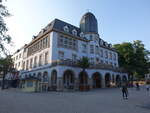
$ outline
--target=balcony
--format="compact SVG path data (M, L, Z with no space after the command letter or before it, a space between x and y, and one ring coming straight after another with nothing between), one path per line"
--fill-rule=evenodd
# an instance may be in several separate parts
M103 69L112 70L118 72L125 72L125 70L121 68L112 66L113 65L98 63L100 64L90 64L89 68L92 69ZM65 60L57 60L52 62L52 66L58 66L56 65L66 66L79 67L78 61L72 61L71 59L67 59Z

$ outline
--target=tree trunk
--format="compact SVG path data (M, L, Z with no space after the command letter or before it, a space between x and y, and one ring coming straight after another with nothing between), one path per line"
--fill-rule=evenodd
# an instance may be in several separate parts
M5 87L5 76L6 72L4 71L3 70L4 74L3 72L2 84L2 89L1 87L2 91Z

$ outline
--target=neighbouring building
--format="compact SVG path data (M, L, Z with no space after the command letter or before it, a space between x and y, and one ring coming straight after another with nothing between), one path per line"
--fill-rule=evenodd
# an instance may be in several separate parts
M13 56L14 62L14 67L20 71L20 75L21 85L20 87L26 87L24 86L33 87L38 91L56 90L60 91L69 90L86 90L94 88L99 88L110 87L114 85L119 86L122 82L126 82L128 79L127 73L123 72L119 67L118 62L118 54L115 49L112 48L112 45L103 40L98 32L98 25L97 20L91 12L88 12L82 16L79 27L77 27L61 20L55 19L44 28L40 31L38 35L33 37L32 41L20 50ZM77 61L84 56L88 58L90 62L90 66L87 70L83 73L81 68L77 66ZM33 83L30 82L33 80Z

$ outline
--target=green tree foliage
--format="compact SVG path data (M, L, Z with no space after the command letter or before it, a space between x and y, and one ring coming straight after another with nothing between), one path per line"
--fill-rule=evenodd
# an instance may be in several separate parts
M12 72L13 68L13 61L11 57L12 56L8 56L5 58L0 58L0 73L3 73L3 80L2 89L4 89L4 80L5 76L8 72Z
M135 68L135 72L134 72L137 77L140 78L144 78L144 76L147 72L148 74L148 70L149 66L148 67L149 63L149 56L148 58L149 54L148 50L145 49L144 45L141 41L137 40L133 42L134 51L135 57L135 65L134 63Z
M89 59L87 57L83 57L79 60L78 64L80 68L81 67L83 70L84 71L86 71L84 70L90 66Z
M11 16L10 15L10 14L6 8L5 6L0 3L0 54L1 56L3 52L5 55L8 53L8 49L7 51L6 46L8 43L9 45L11 41L11 37L7 34L8 28L7 30L6 24L4 20L4 18Z
M123 67L129 74L130 75L134 75L138 78L143 78L146 72L147 74L149 66L149 56L148 58L149 53L145 48L143 43L141 41L137 40L132 43L128 42L125 42L121 44L116 44L112 46L117 50L119 58L119 63L120 67Z
M1 72L3 68L1 67L6 67L7 71L8 71L12 68L13 64L13 60L12 60L11 56L7 56L6 58L0 58L0 68L1 66L0 70Z

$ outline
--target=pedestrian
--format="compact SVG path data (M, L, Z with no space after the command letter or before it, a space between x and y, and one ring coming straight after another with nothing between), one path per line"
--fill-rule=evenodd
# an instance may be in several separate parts
M122 85L122 93L123 99L128 99L128 90L126 85L124 85L126 84Z
M138 81L136 84L136 90L140 90L140 87Z
M149 91L149 84L146 84L146 90Z

